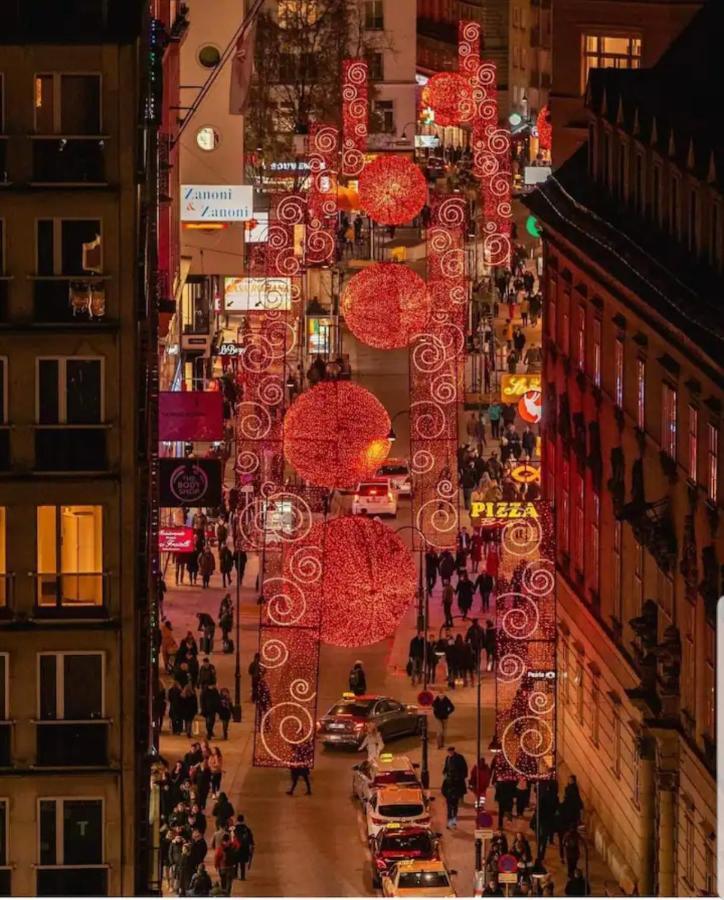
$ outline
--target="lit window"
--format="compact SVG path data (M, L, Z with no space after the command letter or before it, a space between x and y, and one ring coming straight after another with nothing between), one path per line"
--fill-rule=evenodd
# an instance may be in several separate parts
M616 338L615 343L615 403L621 409L623 408L624 386L624 341L620 338Z
M590 587L595 594L599 593L600 573L600 497L596 492L592 493L590 532L590 565L589 569L590 579Z
M569 502L570 478L570 469L568 460L564 457L562 464L562 476L561 493L560 516L560 525L559 530L561 551L566 554L569 552L569 535L570 531L569 524L570 507Z
M384 5L383 0L365 0L365 30L384 30Z
M208 152L215 150L220 141L220 136L217 130L211 126L203 126L196 131L196 143L201 150Z
M48 895L61 892L65 895L107 895L107 872L104 862L104 838L105 828L103 799L84 798L40 799L38 803L38 866L36 892L38 896Z
M718 497L718 443L719 433L718 426L711 423L708 426L707 467L707 493L709 498L712 502L716 502Z
M103 272L102 222L98 219L56 219L37 219L36 224L36 274L42 276L56 276L65 275L72 276L95 275Z
M645 427L645 384L646 368L645 361L641 359L637 359L637 426L642 432Z
M66 607L81 610L85 607L97 607L103 605L103 519L101 506L38 506L37 511L37 605L42 608Z
M583 78L581 94L585 89L590 68L639 68L641 63L641 39L636 37L622 36L590 35L583 35Z
M585 366L585 333L586 315L585 306L581 304L578 307L576 338L576 344L577 362L580 370L583 371Z
M577 568L581 573L584 569L584 540L585 536L584 521L584 477L576 472L575 479L575 513L573 537L574 539L574 557Z
M593 323L593 378L594 384L599 388L601 384L601 320L596 318Z
M665 382L662 386L661 444L663 451L672 459L676 459L677 408L677 391Z
M689 479L696 484L698 475L698 411L695 407L689 406L688 409L688 463Z
M46 73L35 75L35 101L34 105L36 134L44 135L61 134L72 136L85 135L99 136L101 132L101 76L97 74L81 74Z

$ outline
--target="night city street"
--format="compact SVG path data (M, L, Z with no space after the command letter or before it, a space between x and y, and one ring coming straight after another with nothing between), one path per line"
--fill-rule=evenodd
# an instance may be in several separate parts
M3 0L0 33L0 896L339 897L719 897L718 665L724 646L724 488L720 463L724 384L724 82L719 69L724 2L712 0Z

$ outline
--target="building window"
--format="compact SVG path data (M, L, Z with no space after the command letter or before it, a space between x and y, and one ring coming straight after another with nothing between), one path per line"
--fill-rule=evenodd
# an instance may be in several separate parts
M590 576L590 588L597 596L600 589L600 498L598 493L592 491L591 508L590 535L590 560L591 564L589 568Z
M77 895L107 895L107 875L104 863L104 801L99 798L83 798L42 799L38 800L38 875L37 894L41 896L54 894Z
M635 157L635 207L638 212L643 212L645 208L645 190L644 175L645 171L644 164L644 156L638 152Z
M570 326L568 310L569 308L569 300L565 301L565 306L562 317L562 334L561 338L562 342L562 348L564 355L568 356L570 352Z
M592 374L594 383L597 387L601 387L601 337L602 327L600 319L595 318L593 322L593 358L592 363L593 369Z
M220 135L218 131L210 125L199 127L196 133L196 144L203 152L210 152L216 149L220 142Z
M384 5L383 0L365 0L365 30L384 30Z
M693 483L697 483L698 473L698 410L689 404L688 411L688 470L689 478Z
M612 606L613 612L613 616L616 620L617 625L620 627L622 623L622 541L622 521L616 520L613 525L613 602Z
M97 74L87 74L43 73L35 75L35 133L41 135L61 134L70 136L89 135L101 136L101 76Z
M377 118L376 126L378 127L381 133L395 133L394 100L380 100L374 102L374 112Z
M103 268L102 255L102 222L97 219L39 219L36 223L36 274L40 276L81 275L102 272Z
M624 343L622 338L616 338L615 343L615 403L621 409L623 408L624 386Z
M672 459L676 460L677 412L677 391L665 382L662 386L662 419L661 442L663 451Z
M79 610L85 607L98 607L103 605L103 511L101 506L80 506L37 506L37 605L42 608L61 606Z
M599 678L594 676L591 681L591 740L594 746L598 747L599 743L600 725L600 697Z
M36 388L36 423L41 424L69 424L82 425L103 423L104 413L104 360L100 357L70 357L48 358L41 357L36 360L37 369Z
M39 679L38 706L38 719L46 723L61 720L89 721L104 718L104 689L105 677L104 654L100 652L62 652L58 653L42 653L38 655Z
M652 216L656 224L660 226L661 220L661 169L659 165L654 165L652 179Z
M711 502L716 503L718 498L718 456L719 430L717 425L709 422L708 429L707 458L707 495Z
M579 304L578 308L576 338L576 350L578 367L583 372L585 368L585 335L586 313L584 304Z
M576 717L581 725L584 721L584 666L582 657L577 657L577 671L574 683L576 692L575 697Z
M681 235L680 220L679 178L672 175L670 182L670 190L669 197L670 201L669 220L669 224L672 236L678 239Z
M375 82L384 82L384 54L380 52L372 52L367 56L368 70L368 76L370 81Z
M562 482L561 486L560 525L559 531L560 535L560 544L562 553L569 554L569 540L570 526L569 522L570 512L569 496L570 484L570 468L568 460L564 457L562 461Z
M690 887L694 887L695 855L695 832L694 823L690 816L686 814L685 819L685 866L684 879Z
M696 190L692 189L689 194L688 214L689 212L687 234L689 251L695 254L698 253L699 246L698 231L698 195Z
M621 772L621 721L619 704L614 702L613 707L613 729L612 740L613 744L612 749L612 769L616 779L620 778Z
M576 566L579 572L584 572L584 539L585 535L584 514L584 477L576 472L575 479L575 505L573 533L574 543L574 558Z
M642 432L645 428L645 407L646 367L645 361L639 358L637 361L637 426Z
M641 39L633 36L614 36L585 34L583 38L583 77L581 94L585 92L589 72L591 68L639 68L641 63Z

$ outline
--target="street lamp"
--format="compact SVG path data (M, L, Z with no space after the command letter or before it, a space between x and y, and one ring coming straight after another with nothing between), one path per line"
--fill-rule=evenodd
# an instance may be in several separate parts
M394 442L398 439L394 428L394 421L401 415L405 414L410 415L410 409L403 409L394 414L391 419L390 429L387 438L390 442ZM424 540L424 534L423 537Z
M423 691L428 692L428 650L427 629L429 618L429 593L426 588L426 584L423 580L424 558L424 551L427 545L427 540L421 529L414 525L406 525L396 529L396 534L408 529L418 534L421 539L420 547L418 593L417 631L423 631ZM422 719L421 748L422 752L421 771L421 783L424 789L429 789L430 782L428 754L428 731L427 714Z
M240 574L241 568L240 550L236 549L235 555L236 571L236 594L235 627L235 662L234 685L234 704L232 710L232 716L235 723L241 722L241 694L240 645L240 598L241 578Z

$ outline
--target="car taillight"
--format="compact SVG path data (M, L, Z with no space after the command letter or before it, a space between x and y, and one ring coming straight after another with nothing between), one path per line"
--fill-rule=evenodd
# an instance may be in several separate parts
M358 722L354 724L354 730L359 731L361 731L364 727L364 723L360 722Z
M388 499L391 501L393 501L393 496L392 492L388 492Z
M353 500L355 503L359 502L360 498L359 494L355 494Z
M376 825L380 825L385 824L386 820L385 819L372 816L371 819L372 823Z
M376 862L376 867L381 870L382 870L386 869L387 865L385 861L382 859L378 858L374 861Z

